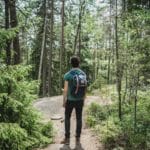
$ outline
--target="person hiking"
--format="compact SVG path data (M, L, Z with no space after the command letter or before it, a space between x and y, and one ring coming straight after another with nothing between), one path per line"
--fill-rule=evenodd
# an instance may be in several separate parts
M80 60L79 59L77 56L73 56L70 61L71 65L72 65L72 69L64 75L64 85L63 102L63 106L65 109L65 137L63 141L60 143L69 145L70 143L70 121L72 110L75 109L76 113L76 144L79 144L80 142L80 137L82 126L82 112L84 104L86 88L87 84L86 75L79 67Z

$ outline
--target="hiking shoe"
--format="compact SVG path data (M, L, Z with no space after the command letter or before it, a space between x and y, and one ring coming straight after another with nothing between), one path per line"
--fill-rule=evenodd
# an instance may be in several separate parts
M69 145L70 143L70 139L68 138L64 138L61 142L61 144Z
M80 137L76 137L76 145L79 145L80 143Z

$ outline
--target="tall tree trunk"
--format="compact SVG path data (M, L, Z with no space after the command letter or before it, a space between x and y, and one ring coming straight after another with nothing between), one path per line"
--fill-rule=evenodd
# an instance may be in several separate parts
M51 92L52 82L52 73L51 75L52 69L52 57L53 43L53 32L54 18L54 13L53 15L54 7L54 2L55 1L51 0L51 6L50 4L51 8L51 16L50 20L51 18L50 32L50 49L48 53L49 60L47 61L49 62L48 65L48 96L51 96Z
M81 24L82 18L83 13L84 15L85 4L85 0L83 0L81 3L81 0L80 0L80 4L79 15L79 21L77 27L75 38L74 45L74 49L73 54L80 56L81 50L81 26L82 22ZM76 50L77 44L78 41L78 51Z
M62 86L62 73L63 75L62 67L64 67L65 60L64 51L65 47L64 49L64 9L65 1L63 0L62 1L61 16L62 21L61 32L61 41L60 56L60 68L59 83L59 91L61 94L62 90L61 92Z
M132 9L133 4L132 6L132 0L127 0L127 10L129 11L133 10Z
M5 0L5 29L8 30L10 26L10 5L9 2L10 4L9 0ZM11 46L10 48L11 44L11 42L12 41L8 40L6 42L6 62L7 66L11 65ZM11 94L11 84L9 81L7 89L8 96L9 95Z
M135 85L134 92L134 131L136 131L137 123L137 94L138 90L139 78L139 72L136 77L134 79L134 87Z
M93 81L97 80L96 79L96 72L95 74L96 70L95 72L96 60L95 58L96 54L96 49L94 49L93 52L93 60L92 58L93 62L93 71L92 69L93 73Z
M98 60L97 55L97 48L95 48L94 51L94 78L96 81L97 77L97 58Z
M111 34L112 36L111 31L112 33L111 26L111 13L112 9L111 11L112 7L112 4L111 6L112 1L110 0L109 13L110 17L109 15L109 48L108 61L108 65L107 78L107 84L111 83L110 82L110 69L111 55L111 45L112 47L111 40Z
M118 113L120 121L122 118L122 114L121 101L121 76L120 72L121 74L120 68L121 70L120 66L122 66L118 63L120 63L119 61L119 57L118 42L118 15L117 17L118 13L118 7L117 3L118 1L116 0L116 5L115 3L116 7L115 5L116 9L116 13L115 22L115 37L116 51L116 75L117 85L118 99Z
M74 50L73 54L76 55L77 54L76 50L77 42L79 31L80 26L79 28L80 25L78 24L75 37L74 46Z
M46 87L47 82L46 84L47 80L47 54L46 41L47 33L46 35L47 29L47 22L46 20L45 29L45 34L44 32L45 36L44 39L44 43L43 47L44 45L43 55L42 70L42 93L43 97L45 97L47 92ZM47 15L47 2L48 1L44 0L44 23L46 19L47 21L48 16Z
M80 20L79 33L79 42L78 51L78 55L80 58L81 48L81 22Z
M109 53L108 60L108 66L107 79L107 84L110 84L110 65L111 57Z
M9 2L10 4L9 0L5 0L5 29L8 30L10 26L10 5ZM9 65L11 64L11 47L10 49L11 41L9 40L7 40L6 45L6 64Z
M41 50L40 61L39 68L38 77L38 81L42 80L41 79L42 68L43 64L42 66L43 62L44 53L45 43L46 32L47 20L47 13L45 13L44 21L43 30L42 44ZM44 0L45 5L46 7L46 0ZM46 12L48 11L46 10L45 10Z
M122 100L123 98L122 102L123 104L126 100L126 97L128 85L128 78L127 69L126 67L125 74L125 87L124 94Z
M126 0L122 0L122 4L123 12L126 11Z
M125 32L124 34L124 38L126 41L126 45L124 49L125 53L126 51L125 56L125 61L126 65L125 70L125 87L123 96L122 101L123 104L126 100L126 97L128 85L128 76L127 65L128 61L127 58L127 54L128 40L128 32ZM122 9L123 19L125 17L124 14L126 10L126 0L123 0L122 3L123 3L122 5ZM124 24L123 22L123 26L126 30L127 26L125 23Z
M43 56L44 60L43 58L42 72L42 96L45 97L47 92L46 88L47 76L46 77L47 73L47 58L46 60L47 56L46 43L44 45L44 52Z
M18 26L18 23L16 11L16 0L10 0L10 24L12 28L14 28ZM16 33L16 35L13 40L13 44L14 56L14 64L19 64L21 62L20 53L19 37L19 33Z

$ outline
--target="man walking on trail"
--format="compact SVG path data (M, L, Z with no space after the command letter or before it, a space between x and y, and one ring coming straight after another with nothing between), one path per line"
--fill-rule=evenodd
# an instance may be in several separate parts
M64 79L65 80L64 85L63 104L64 109L65 107L65 139L60 143L69 145L70 141L70 120L72 111L75 107L76 115L76 144L79 144L80 142L80 137L82 126L82 112L84 103L86 88L87 84L86 75L79 67L80 60L79 59L77 56L73 56L71 59L71 61L72 69L68 72L65 74Z

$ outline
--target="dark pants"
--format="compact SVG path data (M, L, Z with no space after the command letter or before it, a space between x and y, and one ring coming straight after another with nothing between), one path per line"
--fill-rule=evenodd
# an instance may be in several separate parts
M70 121L71 115L73 108L75 108L76 114L76 123L77 121L76 126L76 137L80 137L82 126L82 116L83 104L83 100L75 101L71 101L67 100L65 110L65 136L66 138L70 138Z

